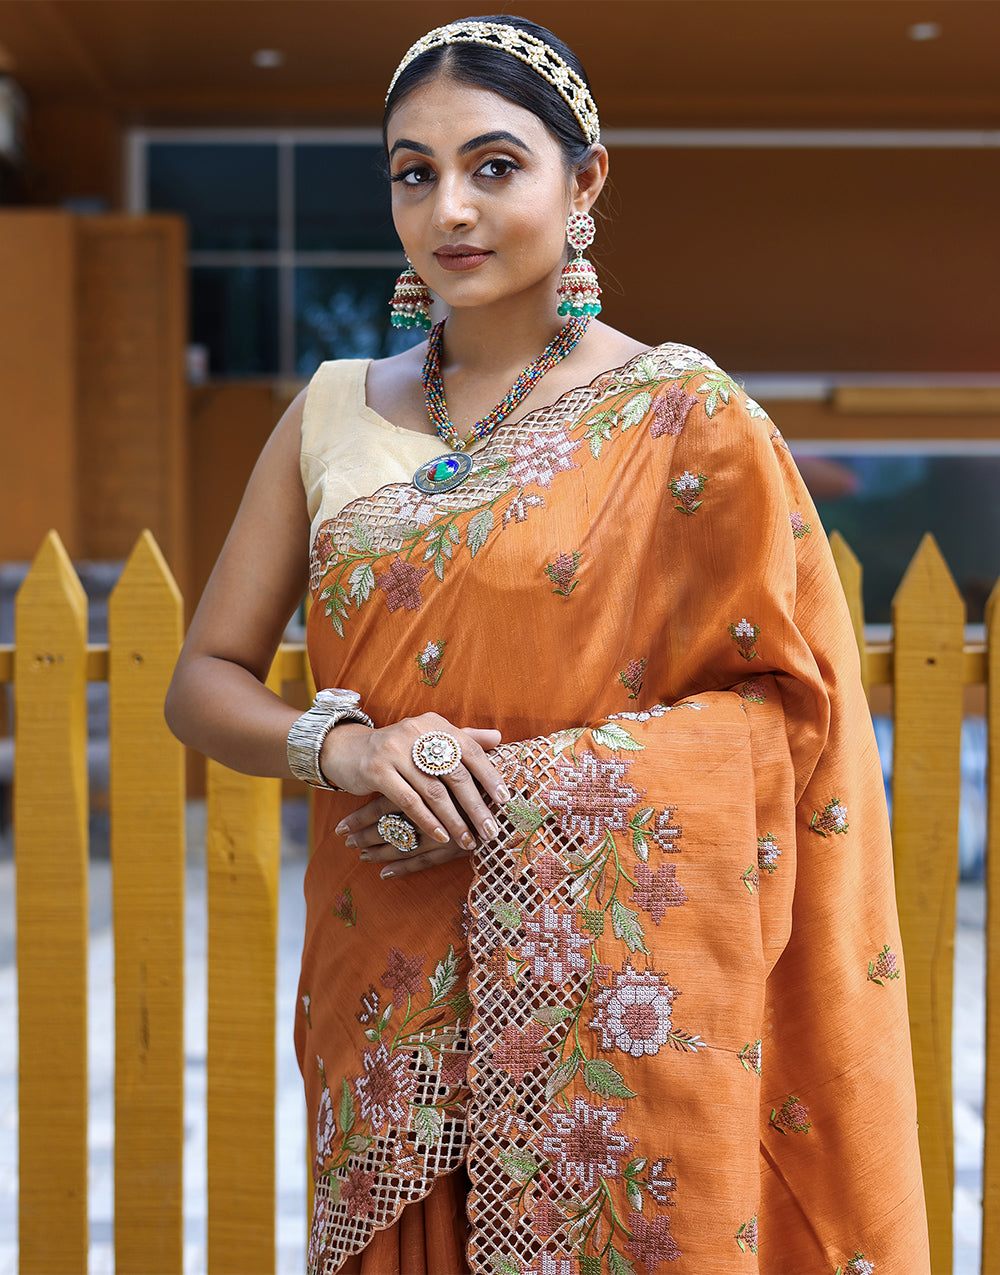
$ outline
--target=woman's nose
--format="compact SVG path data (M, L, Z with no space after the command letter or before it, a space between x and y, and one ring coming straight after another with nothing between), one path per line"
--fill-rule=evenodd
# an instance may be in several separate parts
M449 179L443 177L439 179L436 195L434 213L434 223L436 228L445 232L475 224L477 217L475 208L468 198L469 192L464 182L457 179Z

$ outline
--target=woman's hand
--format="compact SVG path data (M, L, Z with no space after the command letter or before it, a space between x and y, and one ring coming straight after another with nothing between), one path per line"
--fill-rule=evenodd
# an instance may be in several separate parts
M475 832L484 840L496 836L498 828L483 798L483 792L502 805L510 795L485 750L500 744L500 731L456 728L437 714L429 713L372 731L363 725L346 722L335 727L325 739L319 763L325 776L340 788L360 795L375 792L381 795L345 819L337 827L338 834L351 837L355 848L380 847L378 861L410 859L418 870L471 851L476 842ZM411 750L418 737L432 730L452 735L462 750L462 759L456 769L440 778L423 773L414 763ZM394 847L385 845L375 826L382 813L397 812L413 822L421 836L421 846L405 857Z

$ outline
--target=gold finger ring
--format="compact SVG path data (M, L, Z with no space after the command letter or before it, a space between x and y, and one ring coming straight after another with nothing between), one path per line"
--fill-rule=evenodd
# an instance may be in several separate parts
M419 841L419 833L414 823L400 814L390 813L380 817L377 823L377 830L384 842L393 846L402 853L409 853L417 848Z
M451 773L461 764L462 752L459 743L452 735L441 731L425 732L417 738L412 747L412 756L414 763L420 771L431 776L440 777Z

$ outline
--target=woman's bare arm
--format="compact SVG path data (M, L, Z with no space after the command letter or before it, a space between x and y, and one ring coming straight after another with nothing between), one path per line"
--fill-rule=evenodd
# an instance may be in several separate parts
M304 392L295 399L275 428L256 465L235 520L192 621L166 698L166 722L179 739L240 772L287 777L286 735L299 713L263 685L286 625L306 590L309 529L305 495L299 469Z

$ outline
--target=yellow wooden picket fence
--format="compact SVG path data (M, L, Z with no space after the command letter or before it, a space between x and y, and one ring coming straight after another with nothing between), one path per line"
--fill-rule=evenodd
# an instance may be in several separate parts
M16 708L14 809L16 848L19 1017L20 1269L23 1275L64 1275L88 1270L87 1129L88 812L86 683L107 680L110 706L110 799L115 967L115 1262L119 1275L161 1275L182 1270L182 1219L185 792L182 750L164 726L161 703L182 636L182 599L151 535L142 534L109 601L109 642L87 647L86 597L57 534L49 533L17 597L15 646L0 649L0 683L12 683ZM964 642L964 606L933 538L925 537L893 600L894 643L866 648L863 636L859 565L842 539L833 544L858 635L866 684L892 684L894 695L894 827L897 888L906 960L934 1275L952 1272L952 994L963 689L986 685L988 703L987 1002L1000 1000L1000 836L1000 585L990 598L985 646ZM208 919L207 1249L210 1275L251 1275L275 1270L275 991L281 782L242 776L209 762L207 847ZM1000 1273L1000 1008L987 1017L982 1273ZM272 686L305 677L303 648L285 644L272 669Z

